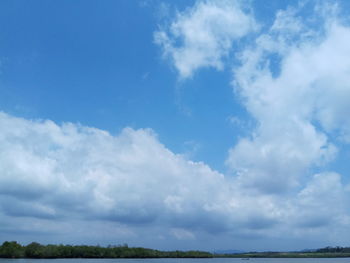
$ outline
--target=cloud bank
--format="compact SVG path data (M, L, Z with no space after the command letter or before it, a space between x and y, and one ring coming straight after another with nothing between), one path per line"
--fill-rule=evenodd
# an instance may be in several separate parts
M158 142L155 134L150 130L134 130L126 127L118 136L113 136L105 131L68 123L60 126L50 121L32 121L13 117L1 112L0 119L2 130L0 139L1 143L1 171L0 184L2 195L14 199L11 206L2 205L2 209L7 215L26 216L30 210L30 215L41 218L63 218L68 211L77 217L96 218L128 223L148 223L158 220L171 221L175 215L181 215L185 222L177 222L181 225L201 213L205 213L205 206L215 206L219 201L220 193L225 187L222 175L212 170L204 164L191 162L179 155L175 155ZM28 205L24 211L20 207Z

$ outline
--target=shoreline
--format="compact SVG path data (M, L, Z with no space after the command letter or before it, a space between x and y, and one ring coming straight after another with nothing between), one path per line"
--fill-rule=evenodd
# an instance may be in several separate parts
M126 244L122 245L102 247L98 245L94 246L82 245L62 245L64 244L55 245L51 244L45 245L35 242L23 246L15 241L5 241L0 247L0 258L45 259L83 258L102 259L129 259L174 258L240 258L244 259L249 258L350 258L350 247L334 247L336 248L328 247L316 250L285 252L272 252L274 251L258 252L230 253L219 253L195 250L181 251L180 250L168 251L139 247L130 247Z

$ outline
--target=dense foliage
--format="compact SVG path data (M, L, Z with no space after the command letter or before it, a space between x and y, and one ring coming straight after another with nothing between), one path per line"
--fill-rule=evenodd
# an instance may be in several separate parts
M212 257L211 253L199 251L162 251L138 247L128 247L127 245L102 247L98 246L83 246L61 245L44 245L34 242L24 246L14 241L10 242L6 241L0 247L0 258L197 258Z
M162 251L138 247L129 247L125 245L103 247L97 246L84 246L62 245L44 245L34 242L24 246L14 241L10 242L6 241L0 247L0 258L204 258L215 257L262 258L299 258L334 257L350 257L350 247L328 247L306 252L257 252L230 254L212 254L208 252L198 251Z

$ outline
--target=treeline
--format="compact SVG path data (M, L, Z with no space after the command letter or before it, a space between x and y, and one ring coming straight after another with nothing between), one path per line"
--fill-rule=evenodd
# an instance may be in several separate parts
M43 245L36 242L32 242L26 246L23 246L15 241L10 242L6 241L0 246L0 258L203 258L214 257L211 253L200 251L162 251L138 247L129 247L125 245L103 247L99 246L88 246L58 245Z
M341 246L332 247L328 246L330 247L320 248L322 249L317 249L316 252L321 253L350 253L350 247L339 247Z
M229 254L219 255L215 255L215 257L232 258L337 258L350 257L350 253L345 253L341 252L335 253L331 253L311 252L249 252L251 253Z
M350 257L350 247L342 247L336 246L338 247L328 247L312 250L308 250L289 252L274 252L270 251L262 252L250 252L246 253L228 254L215 254L214 257L222 257L229 258L227 257L238 258L331 258Z
M231 257L270 258L294 258L292 257L303 258L332 257L350 257L350 247L328 247L306 252L257 252L230 254L214 254L202 251L163 251L138 247L128 247L128 245L109 246L107 247L96 246L58 245L43 245L36 242L33 242L25 246L20 244L15 241L10 242L6 241L0 246L0 258L84 258L201 258L224 257Z

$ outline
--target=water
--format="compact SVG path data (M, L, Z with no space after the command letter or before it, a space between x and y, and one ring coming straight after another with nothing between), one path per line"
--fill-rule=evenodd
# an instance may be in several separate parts
M252 258L249 260L243 260L239 258L210 258L206 259L0 259L0 263L242 263L246 262L251 263L350 263L350 258Z

